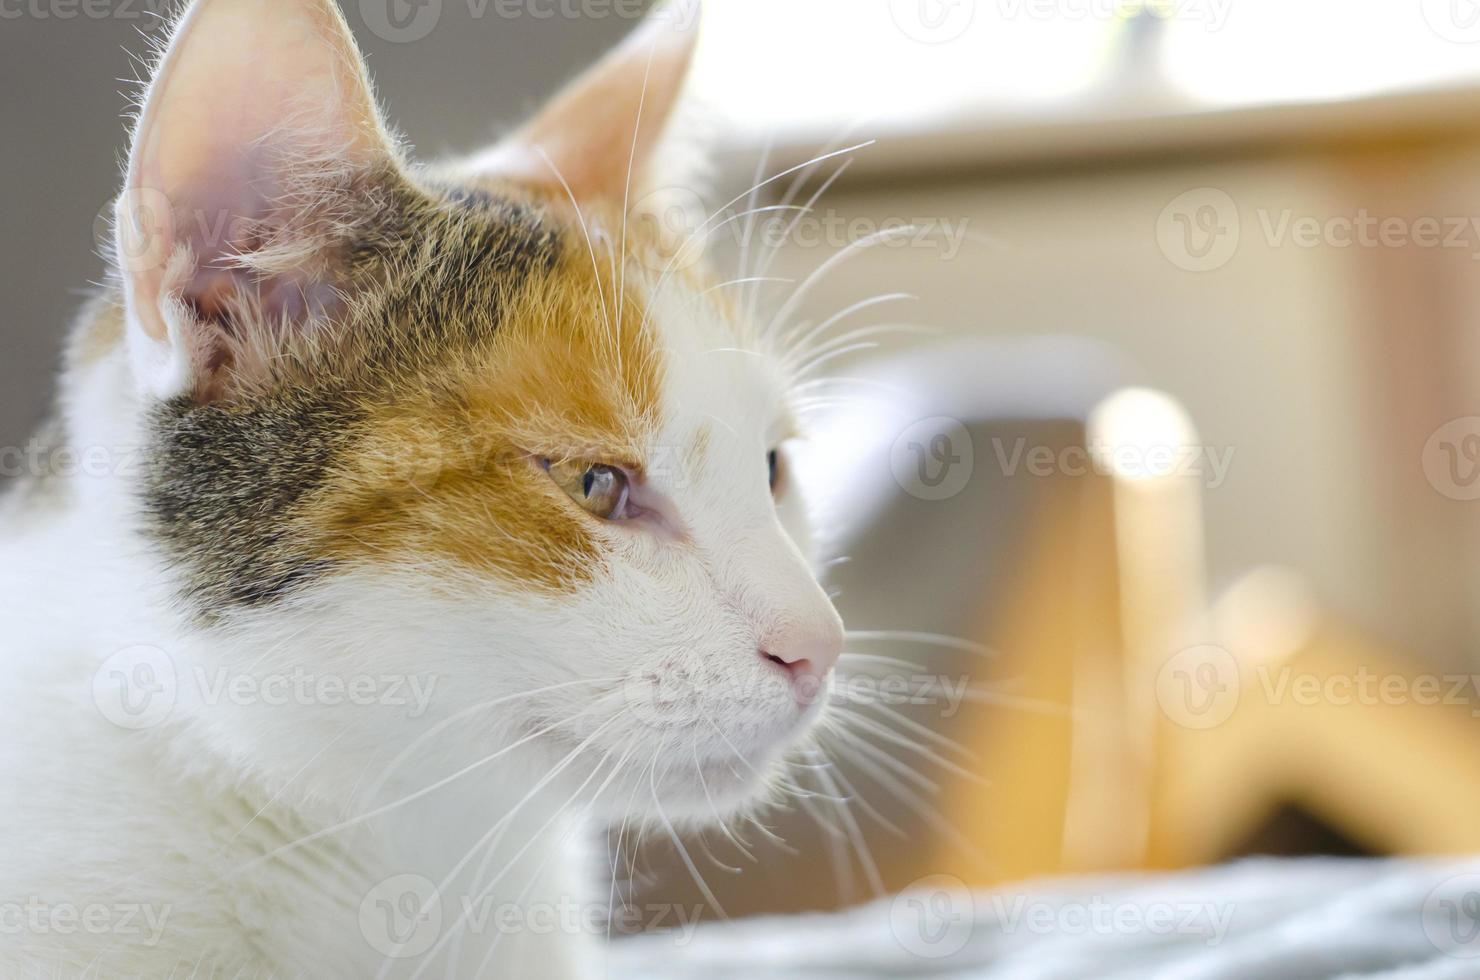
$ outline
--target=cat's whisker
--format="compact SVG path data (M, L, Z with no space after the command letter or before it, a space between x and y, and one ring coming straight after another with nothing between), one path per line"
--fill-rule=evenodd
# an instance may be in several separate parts
M638 737L634 736L628 739L622 755L614 765L606 778L593 794L582 814L588 813L615 777L620 774L636 748ZM511 825L507 825L488 843L484 856L471 880L476 883L487 875L489 864L499 845ZM540 877L544 869L558 852L551 848L529 879L516 904L522 905L529 891ZM459 933L448 959L450 970L460 962L460 951L463 934ZM608 750L597 764L596 769L602 768L616 750L615 746ZM562 840L568 837L572 831L568 829ZM499 937L495 937L493 944L497 944ZM483 972L481 965L477 975Z
M513 807L505 811L499 819L447 873L436 886L431 897L421 905L416 913L418 917L427 914L431 900L445 892L472 860L477 852L547 786L552 782L612 725L624 718L624 713L618 713L601 724L535 783ZM592 771L566 802L556 809L553 814L507 863L505 870L467 905L463 914L450 930L444 930L443 934L424 955L423 964L406 979L415 980L471 913L474 907L485 898L506 872L515 865L524 854L540 840L545 830L564 814L566 807L601 770L594 766ZM376 980L383 980L395 963L395 956L405 947L405 942L397 944L387 955L386 963L377 974Z
M888 818L860 792L853 788L853 794L848 802L854 803L873 821L887 832L902 839L908 839L908 833L896 823ZM863 769L856 751L843 744L835 746L838 752L850 762Z
M620 353L619 337L614 333L595 249L587 221L571 186L558 166L543 147L537 145L532 148L550 168L563 188L574 210L586 244L600 300L601 310L606 329L613 337L614 345Z
M622 811L623 815L615 847L611 854L613 880L609 900L609 907L614 908L617 891L618 870L620 865L624 838L633 814L633 802L642 783L640 779L633 779L633 785ZM628 875L629 882L634 876L633 865L629 862ZM610 922L607 935L610 940ZM631 892L629 888L629 900Z
M831 158L844 155L872 145L877 140L868 140L844 148L822 154L768 177L730 200L710 214L688 237L676 251L660 274L654 290L655 295L661 292L671 275L676 263L685 255L698 235L706 231L711 223L720 215L755 191L787 176ZM647 321L646 316L643 322L644 327Z
M819 338L834 326L856 313L893 302L908 301L919 301L915 294L900 292L887 292L860 300L849 305L798 336L788 344L783 359L789 361L794 358L799 351L805 351Z
M794 848L783 838L759 820L756 816L746 815L745 820L752 825L770 842L792 856L800 856L800 852Z
M840 666L861 663L896 667L921 672L927 669L925 665L915 662L887 656L849 651L845 651L840 658ZM863 671L852 671L853 675L863 674ZM839 680L847 679L844 675L840 675Z
M913 768L900 762L890 755L889 768L894 769L900 777L923 792L936 795L940 789L939 783L925 776ZM840 726L836 733L846 744L864 751L879 748L863 738L861 734L846 726ZM864 730L878 733L876 729L870 729L864 726Z
M862 326L845 332L809 348L805 348L799 343L794 355L787 358L785 362L789 367L794 364L807 364L805 358L814 358L843 346L866 338L886 336L891 334L916 335L939 334L940 330L913 324L884 323ZM794 376L804 377L793 368Z
M430 785L366 813L319 830L274 849L245 863L229 874L228 878L233 877L287 852L376 818L424 797L472 772L493 762L520 747L568 723L572 718L562 722L556 722L527 735L435 782ZM603 699L598 699L577 715L583 714L601 705ZM621 692L613 692L605 697L621 696Z
M883 896L886 892L881 875L860 827L849 806L844 803L838 804L837 808L870 886L876 896ZM841 772L835 769L831 771L818 770L817 777L834 795L839 793L838 786L840 782L849 796L857 800L860 806L866 808L870 806L858 796Z
M762 275L768 274L784 243L789 240L803 214L798 213L792 220L782 234L775 241L765 256L763 262L756 271ZM853 163L853 157L841 162L831 175L826 178L806 202L805 206L810 212L821 198ZM815 164L798 174L780 203L790 204L807 179L814 173L820 164ZM750 304L747 309L747 318L753 321L761 292L757 289L752 291Z
M876 708L884 714L885 718L947 750L954 752L966 762L976 763L980 761L978 755L957 741L935 730L912 719L890 705L875 702L853 703L844 701L853 709Z
M833 387L857 386L858 388L884 392L896 397L909 395L904 389L896 385L871 378L847 376L834 376L804 381L793 386L793 394L797 393Z
M746 204L747 209L753 210L757 205L760 189L760 182L768 165L774 145L774 132L768 131L753 175L751 188ZM745 238L738 257L738 271L740 276L747 277L755 224L753 217L745 229ZM752 277L743 281L752 281ZM781 203L790 203L788 200Z
M583 823L596 803L615 777L621 773L637 742L636 736L628 740L628 746L583 808L578 819L571 822L558 843L564 845ZM515 906L524 907L530 893L559 849L551 847L534 871L527 876L528 880L515 901ZM504 936L501 932L489 945L473 976L484 976L490 960L499 942ZM603 768L617 749L613 748L606 753L593 769L592 777ZM449 970L459 962L458 955L449 955ZM584 787L585 783L561 809L565 810ZM482 877L484 871L481 867L474 880ZM497 882L496 878L488 887L489 892ZM464 932L458 931L459 942ZM610 906L608 912L610 922Z
M347 725L333 738L328 741L305 762L290 778L286 780L266 802L254 812L251 818L234 832L221 848L223 851L254 823L258 817L280 799L290 785L331 747L339 742L350 729Z
M718 283L703 290L701 295L708 295L721 289L739 285L746 285L765 282L793 284L795 280L789 277L761 276L743 276Z
M774 336L779 327L787 323L789 318L814 288L836 269L875 245L886 242L893 237L918 230L914 225L880 229L846 245L820 265L801 282L772 318L765 332Z
M879 737L892 744L910 751L960 777L975 782L982 782L981 777L967 770L929 748L897 732L881 722L842 702L834 704L838 710L847 714L851 723ZM911 770L913 776L923 781L925 777L919 775ZM939 788L932 782L931 789ZM848 731L857 738L857 732Z
M800 378L804 378L814 373L823 366L833 361L846 357L851 354L879 348L880 344L875 341L862 341L817 355L796 369L794 376Z
M967 652L986 658L994 658L1000 656L1000 652L985 645L957 637L932 632L904 630L868 630L850 629L845 632L849 640L874 641L893 641L934 646Z
M928 824L938 833L947 838L970 855L980 861L985 861L979 849L963 835L931 806L885 768L903 765L892 756L858 736L853 736L849 745L839 744L840 750L847 751L854 764L882 787L893 793L898 800ZM836 729L833 733L841 736L844 729Z
M714 912L723 920L728 920L728 916L693 861L662 805L657 789L654 771L650 773L650 787L652 800L662 824L694 882Z
M704 797L716 824L724 835L752 862L756 860L753 854L733 835L718 811L707 785L698 752L698 744L697 739L693 744L693 755L695 770L699 780ZM738 873L739 869L733 869Z
M849 851L850 843L846 835L831 825L832 821L826 819L810 806L805 808L807 815L822 832L823 841L826 847L839 901L845 903L851 903L854 896L854 875L851 856ZM800 754L822 754L820 748L814 747L804 751Z
M620 257L621 268L618 286L616 331L619 351L623 320L627 263L627 237L632 181L648 88L651 77L652 62L657 48L656 37L649 48L636 110L624 183L621 217L620 247L616 255Z
M374 800L389 780L415 753L420 746L459 722L471 717L486 715L489 708L511 702L524 700L543 694L575 687L620 683L621 677L581 678L503 696L469 706L441 720L420 734L401 750L385 767L380 777L366 794L366 800Z

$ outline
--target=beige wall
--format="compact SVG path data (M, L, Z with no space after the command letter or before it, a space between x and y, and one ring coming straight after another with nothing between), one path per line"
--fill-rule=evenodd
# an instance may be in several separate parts
M1206 445L1235 452L1226 482L1205 492L1209 560L1215 589L1260 563L1287 564L1308 575L1320 595L1349 620L1442 666L1470 670L1476 614L1474 560L1458 544L1475 539L1475 519L1463 505L1439 496L1425 481L1419 458L1429 431L1449 417L1479 413L1472 370L1455 367L1476 350L1463 311L1477 309L1475 262L1467 252L1295 246L1271 240L1260 217L1355 215L1361 207L1380 213L1474 214L1480 198L1468 149L1427 153L1417 175L1413 158L1401 157L1406 176L1395 177L1358 157L1293 155L1195 163L1158 162L1054 174L880 182L830 193L824 211L851 218L963 221L992 244L971 244L949 261L938 248L870 249L831 274L805 307L814 320L869 294L898 289L921 296L914 306L870 315L884 322L897 315L956 335L1021 336L1067 334L1098 338L1126 353L1139 367L1139 382L1170 392L1187 407ZM1242 224L1238 248L1227 264L1213 271L1188 272L1170 260L1158 241L1158 217L1178 194L1203 187L1220 188L1235 200ZM800 278L833 250L790 243L778 265ZM1389 346L1404 336L1437 347L1399 377ZM1432 298L1438 288L1454 294L1436 309L1407 304L1409 291ZM977 465L997 465L979 449ZM1426 375L1437 363L1448 377Z

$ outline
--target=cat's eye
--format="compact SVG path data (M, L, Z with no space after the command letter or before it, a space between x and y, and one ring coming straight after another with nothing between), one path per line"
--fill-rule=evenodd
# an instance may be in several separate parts
M579 505L594 516L606 520L620 520L627 516L629 489L629 482L626 472L619 468L605 464L589 464L577 461L556 462L541 460L542 464L549 472L553 480Z
M772 449L767 453L768 475L769 486L774 496L778 491L781 478L781 458L778 450Z

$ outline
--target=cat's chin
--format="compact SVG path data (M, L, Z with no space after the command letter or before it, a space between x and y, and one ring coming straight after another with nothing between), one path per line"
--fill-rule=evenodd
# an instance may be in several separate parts
M614 820L640 818L682 826L711 825L756 808L773 797L773 788L783 768L784 750L764 758L750 760L748 767L731 760L702 757L686 766L675 766L662 774L646 771L636 774L625 798L614 798L605 816Z
M808 743L808 734L821 712L818 707L809 707L761 731L751 727L742 732L723 733L711 726L684 732L670 732L652 743L659 757L632 757L623 776L613 780L594 809L610 820L641 816L686 824L711 824L754 809L776 798L776 786L796 752Z

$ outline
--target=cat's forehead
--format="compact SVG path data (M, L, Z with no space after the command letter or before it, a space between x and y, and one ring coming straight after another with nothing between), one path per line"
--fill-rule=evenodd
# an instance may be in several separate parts
M759 440L776 427L783 385L777 363L732 286L718 282L703 263L680 260L644 237L648 226L598 212L573 213L559 202L527 198L494 185L450 186L438 226L415 236L433 260L402 263L413 268L436 265L438 274L420 277L438 285L420 299L419 323L392 326L417 332L432 330L431 343L447 345L427 381L459 391L469 404L495 409L502 420L523 419L523 437L530 446L632 463L651 452L669 452L692 444L718 425L725 431L754 430Z

